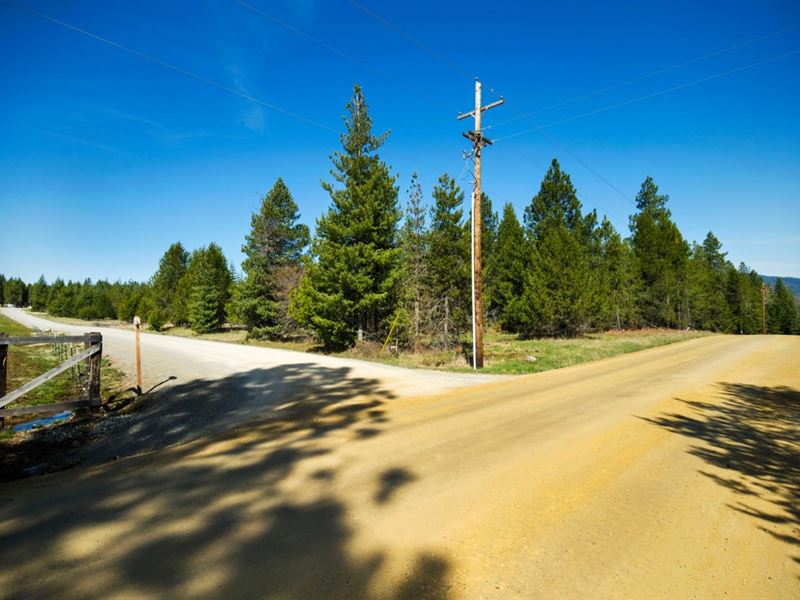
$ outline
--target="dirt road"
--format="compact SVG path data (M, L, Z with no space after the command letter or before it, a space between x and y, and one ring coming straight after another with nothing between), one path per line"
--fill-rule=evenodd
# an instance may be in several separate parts
M314 393L315 401L329 403L380 387L391 398L424 395L505 378L489 375L410 370L377 363L255 346L248 346L153 334L142 334L143 389L152 391L138 401L147 410L105 423L109 434L82 449L78 460L83 464L104 462L116 456L128 456L184 442L206 435L222 432L239 423L273 414L276 407L288 407ZM134 331L111 327L79 326L56 323L15 308L0 308L0 313L29 327L75 334L98 330L103 334L104 356L109 356L117 367L132 376L134 361Z
M346 383L320 398L309 392L303 418L250 423L224 435L109 464L14 483L0 488L0 596L77 598L158 597L233 598L800 598L800 338L716 336L649 350L591 364L453 391L432 398L396 397L379 383L363 383L353 399Z

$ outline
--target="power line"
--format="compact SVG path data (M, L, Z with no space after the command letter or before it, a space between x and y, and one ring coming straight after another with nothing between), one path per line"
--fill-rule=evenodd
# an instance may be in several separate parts
M397 33L418 48L424 52L431 56L454 72L461 76L465 76L474 79L474 74L468 72L457 64L434 51L396 25L355 0L346 0L353 6L379 22L388 28Z
M355 0L348 0L348 2L374 18L390 29L398 33L416 46L420 48L444 64L450 69L459 74L464 74L467 72L459 66L444 58L430 49L394 24L360 4ZM633 202L630 198L616 186L568 148L553 137L545 134L559 147L569 154L596 176L608 185L624 198L629 201ZM523 115L500 123L527 117L529 115ZM482 129L489 129L497 124L487 126ZM523 157L530 162L533 163L529 158Z
M243 0L235 0L236 3L249 10L307 40L312 42L344 59L348 60L373 73L403 88L406 92L423 99L427 102L432 102L443 108L446 106L435 98L420 94L415 88L400 80L386 73L364 61L345 52L331 45L308 33L297 28L286 22Z
M496 127L509 123L581 100L596 96L609 91L635 83L720 55L793 30L798 29L799 25L793 25L725 48L666 67L648 73L634 78L617 83L550 105L546 107L497 122L491 126Z
M611 110L617 108L662 95L712 80L751 68L799 54L800 54L800 49L780 55L772 57L695 80L631 99L613 104L608 106L563 119L537 127L524 130L496 139L495 142L507 140L522 135L569 122L582 118Z
M314 126L331 132L338 133L335 129L319 122L231 87L175 65L153 56L139 51L51 16L11 0L3 0L7 3L17 8L61 26L155 64L211 86L235 95L275 111L286 115Z

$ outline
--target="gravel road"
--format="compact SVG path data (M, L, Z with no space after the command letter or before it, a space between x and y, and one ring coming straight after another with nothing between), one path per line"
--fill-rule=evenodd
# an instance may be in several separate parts
M141 340L144 389L153 391L140 399L141 410L130 415L109 419L103 424L104 434L82 449L79 462L95 463L161 448L225 430L243 422L275 415L278 407L285 409L302 402L319 403L358 397L364 393L378 391L388 399L435 393L501 379L497 376L404 369L378 363L291 351L153 334L142 334ZM80 326L57 323L16 308L0 308L0 313L31 328L77 334L99 330L103 335L104 355L133 379L134 359L134 331L114 327Z
M358 385L358 397L333 391L310 404L303 418L252 422L221 435L103 465L19 481L0 488L0 596L12 598L444 598L799 598L800 590L800 338L775 336L711 336L565 369L451 391L433 397L397 396L380 383Z

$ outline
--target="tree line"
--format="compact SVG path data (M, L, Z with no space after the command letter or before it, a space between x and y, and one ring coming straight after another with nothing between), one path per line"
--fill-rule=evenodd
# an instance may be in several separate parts
M34 307L58 315L90 319L116 318L128 321L137 313L156 331L167 325L188 326L200 333L214 331L226 323L246 327L251 337L277 339L314 335L328 351L349 348L361 340L382 341L389 333L408 348L446 348L462 342L471 333L470 203L455 179L444 173L432 188L430 206L416 174L412 174L404 210L400 204L398 182L378 153L389 134L375 135L364 95L357 84L347 110L340 150L332 154L332 181L322 183L331 200L311 237L288 186L279 177L251 218L251 228L243 243L243 273L239 275L216 243L188 252L179 241L168 247L149 282L47 282L42 278L32 284L0 276L0 302ZM689 328L748 334L761 332L762 277L744 264L732 265L716 236L710 231L701 244L687 242L671 217L667 197L648 176L635 198L636 211L629 219L629 236L623 237L606 218L584 209L569 176L554 158L520 220L510 203L498 215L486 193L481 196L484 304L488 321L521 337L576 336L592 331L646 327ZM800 333L797 301L781 279L768 288L766 320L769 333Z

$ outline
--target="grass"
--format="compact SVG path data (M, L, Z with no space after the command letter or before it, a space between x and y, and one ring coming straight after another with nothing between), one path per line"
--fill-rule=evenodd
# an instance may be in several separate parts
M11 345L8 352L7 392L11 391L58 365L62 360L56 353L52 345L18 346ZM82 394L74 370L70 369L36 388L10 406L36 406L77 399ZM122 389L124 374L112 367L107 359L103 359L101 374L101 395L106 398ZM12 336L24 336L35 335L35 332L0 314L0 332L5 332Z
M620 332L612 331L588 335L573 339L554 339L520 340L513 335L495 332L491 332L487 337L485 345L485 372L502 374L518 374L538 372L570 366L664 345L710 335L708 332L653 329Z

